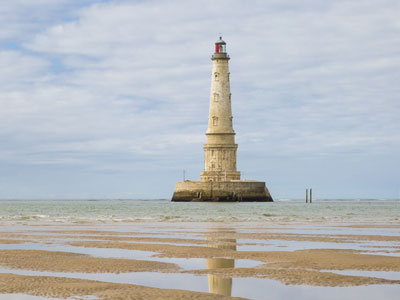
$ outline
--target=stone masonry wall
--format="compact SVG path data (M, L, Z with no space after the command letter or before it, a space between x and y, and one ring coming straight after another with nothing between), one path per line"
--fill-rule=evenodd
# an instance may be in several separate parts
M176 182L175 192L171 201L191 201L195 202L210 201L218 202L229 201L237 201L247 202L249 201L262 202L273 201L268 190L265 185L265 182L251 181L212 182L189 181Z

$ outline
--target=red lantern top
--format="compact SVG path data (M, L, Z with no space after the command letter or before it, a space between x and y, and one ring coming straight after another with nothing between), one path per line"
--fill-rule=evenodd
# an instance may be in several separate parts
M220 37L218 41L215 44L215 53L226 53L226 44L222 39L222 37Z

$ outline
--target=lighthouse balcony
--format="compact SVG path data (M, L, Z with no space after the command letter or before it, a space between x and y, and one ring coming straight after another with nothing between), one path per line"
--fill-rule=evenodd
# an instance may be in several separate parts
M219 59L226 60L230 60L230 58L228 54L226 53L214 53L212 57L210 58L213 60Z

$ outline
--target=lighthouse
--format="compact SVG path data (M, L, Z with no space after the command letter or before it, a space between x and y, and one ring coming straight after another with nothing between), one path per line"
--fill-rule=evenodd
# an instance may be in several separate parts
M171 201L193 201L198 202L205 201L226 202L239 201L248 202L252 201L261 202L273 201L271 196L264 182L241 179L240 171L237 171L237 152L238 146L235 142L235 132L233 128L233 120L231 100L229 62L230 58L226 50L226 44L221 37L215 44L215 51L211 58L212 62L211 85L209 104L208 126L206 132L206 142L203 146L204 150L204 170L200 174L200 181L192 181L186 180L182 182L177 182L173 196Z
M226 51L226 44L221 37L215 44L215 52L211 59L212 63L211 85L209 109L208 127L206 133L206 143L204 146L204 172L201 172L201 181L223 181L240 180L240 173L236 169L237 144L235 144L235 133L233 129L233 119L231 105L230 78L229 67L228 63L230 58Z

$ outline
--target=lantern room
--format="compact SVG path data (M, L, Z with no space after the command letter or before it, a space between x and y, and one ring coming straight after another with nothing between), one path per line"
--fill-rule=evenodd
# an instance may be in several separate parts
M222 39L222 37L220 37L218 41L215 44L215 53L226 53L226 44Z

